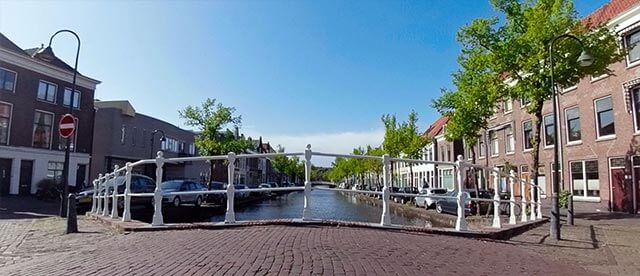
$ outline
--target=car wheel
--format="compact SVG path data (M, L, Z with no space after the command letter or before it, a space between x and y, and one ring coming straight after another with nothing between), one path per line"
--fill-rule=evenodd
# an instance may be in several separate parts
M400 201L400 203L404 205L406 202L406 201L403 197Z
M441 205L438 203L436 203L436 209L437 213L442 213L443 211Z
M424 203L424 207L427 211L430 207L427 201L425 199Z
M393 201L396 203L398 203L398 198L395 198L394 196Z
M202 198L199 196L198 196L195 202L195 206L198 207L200 207L202 203Z
M175 197L173 200L173 206L175 207L179 207L181 203L181 201L179 197Z

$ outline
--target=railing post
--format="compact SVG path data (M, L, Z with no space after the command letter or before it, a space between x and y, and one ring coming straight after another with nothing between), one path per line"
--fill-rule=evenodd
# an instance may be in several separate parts
M302 217L303 220L309 220L310 206L311 180L310 182L311 165L311 161L312 153L310 144L307 144L305 152L305 172L304 195L304 205Z
M492 227L497 228L501 228L501 224L500 211L499 209L500 205L499 184L500 186L500 176L498 168L494 167L493 172L494 195L493 200L494 210L494 214Z
M162 181L163 170L164 160L162 151L158 151L155 161L156 167L156 177L155 181L156 183L156 187L154 193L154 212L152 220L152 226L160 226L164 224L163 219L162 208L162 204L163 194L161 185Z
M94 179L92 182L93 186L92 201L92 207L90 213L94 214L96 212L97 206L97 200L96 196L97 188L97 179Z
M541 191L540 187L538 187L536 188L537 192L537 217L538 219L542 219L541 204L542 206L541 195Z
M118 193L118 187L117 178L119 174L120 173L116 171L120 168L119 167L118 165L115 165L113 174L114 174L112 202L112 206L110 218L114 219L118 218L118 197L117 199Z
M526 222L528 221L527 217L527 213L526 192L526 187L527 183L526 182L522 182L520 183L521 197L521 222Z
M515 213L515 191L514 191L516 180L516 174L514 170L510 170L510 177L509 181L510 185L510 207L509 224L513 225L517 223L517 221Z
M235 217L234 206L235 192L234 181L235 163L236 157L235 153L231 152L227 156L228 164L228 173L227 196L227 206L225 218L225 223L227 224L236 223Z
M386 226L391 225L391 221L390 217L389 206L390 192L389 188L390 174L390 166L391 162L389 154L384 154L382 158L383 164L383 184L382 195L383 207L381 219L381 225Z
M467 231L468 225L465 216L465 210L464 206L466 202L466 196L463 190L463 178L465 165L463 159L462 155L458 155L456 163L457 171L456 170L455 180L457 183L458 192L457 199L457 210L456 231Z
M102 211L102 198L100 194L100 191L102 187L103 175L101 174L98 175L97 184L97 204L95 213L96 215L100 215Z
M127 162L126 165L125 181L124 200L124 205L123 216L122 221L125 222L131 221L131 213L130 206L131 198L130 193L131 179L132 167L130 162Z
M529 203L530 209L530 221L535 221L536 219L536 207L534 193L535 193L534 186L532 185L530 185L530 199Z
M107 173L106 175L105 173L104 193L103 204L102 216L105 216L105 218L108 214L109 204L109 188L110 183L109 183L111 175Z

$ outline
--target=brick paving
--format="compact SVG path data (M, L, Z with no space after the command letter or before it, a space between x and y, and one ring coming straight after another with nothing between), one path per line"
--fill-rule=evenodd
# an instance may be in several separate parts
M212 230L195 230L148 232L125 234L112 233L99 223L85 219L80 221L80 228L84 233L69 235L62 235L64 220L53 218L32 220L28 233L11 252L1 252L24 257L13 262L1 264L0 275L247 275L380 275L471 274L475 275L510 274L514 273L560 275L574 274L589 275L586 270L531 254L517 247L493 242L461 238L383 230L328 226L259 226ZM23 221L2 220L0 224L14 224L16 228Z

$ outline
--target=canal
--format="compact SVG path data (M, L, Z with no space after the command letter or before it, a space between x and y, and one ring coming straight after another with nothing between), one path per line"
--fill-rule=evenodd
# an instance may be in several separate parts
M349 194L345 194L331 190L313 190L311 193L311 199L310 206L311 212L310 217L313 219L324 219L378 223L381 221L382 208L379 206L374 206L359 200L354 196ZM304 192L297 191L277 197L266 199L241 207L236 207L236 220L251 220L293 218L301 218L304 204ZM429 224L423 219L417 216L411 217L409 215L391 212L391 218L392 224L419 226L423 227ZM224 214L216 214L209 218L211 222L217 222L224 221Z

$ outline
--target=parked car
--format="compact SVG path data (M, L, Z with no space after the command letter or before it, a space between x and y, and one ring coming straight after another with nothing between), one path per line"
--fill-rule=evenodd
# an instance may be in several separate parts
M423 207L427 209L435 207L435 204L438 200L438 198L429 197L434 195L439 196L441 196L447 193L447 189L431 188L425 188L418 194L417 198L416 196L414 202L417 208L418 207Z
M212 204L224 204L226 200L227 196L226 193L219 193L215 194L207 194L205 198L206 198L206 202ZM227 183L215 181L213 181L209 183L209 190L226 190Z
M443 195L448 196L453 198L440 199L436 201L436 212L441 213L457 214L457 196L458 192L454 190ZM476 204L480 204L480 210L483 214L488 209L491 202L481 201L483 202L475 201L468 201L464 205L465 212L465 216L470 215L476 214ZM475 190L463 190L467 198L473 198L492 199L492 194L485 190L480 190L480 197L477 197Z
M131 175L130 193L153 193L156 187L155 181L147 176L136 174ZM93 193L93 189L91 188L76 194L76 205L83 209L89 209L91 208ZM125 188L125 176L119 176L114 179L110 179L106 184L110 186L108 195L112 195L113 191L112 187L114 180L117 185L118 189L118 194L124 194ZM152 206L153 202L153 197L141 197L133 196L131 199L131 206ZM104 187L105 183L103 183L98 193L100 196L104 196L105 191ZM118 200L119 208L124 208L124 202L121 197Z
M401 192L399 187L390 187L389 189L390 193L399 193ZM397 203L398 201L399 203L400 196L391 195L390 198L392 200Z
M273 187L269 184L267 183L263 183L259 185L258 188L265 189L269 189ZM266 191L261 193L264 195L269 196L273 194L271 191Z
M413 187L404 187L399 189L398 193L413 194L418 194L418 189ZM404 204L408 202L413 202L413 198L415 197L407 196L396 196L396 199L393 200L397 202L403 204Z
M247 189L247 186L243 184L235 184L234 187L236 191L235 194L235 198L238 199L245 199L249 197L250 193L241 191Z
M169 194L175 192L185 192L208 191L205 187L199 183L193 181L187 180L172 180L170 181L164 181L161 185L163 192L163 198L162 200L164 204L170 204L175 207L178 207L185 203L193 203L196 207L200 207L204 200L204 193L176 194Z

